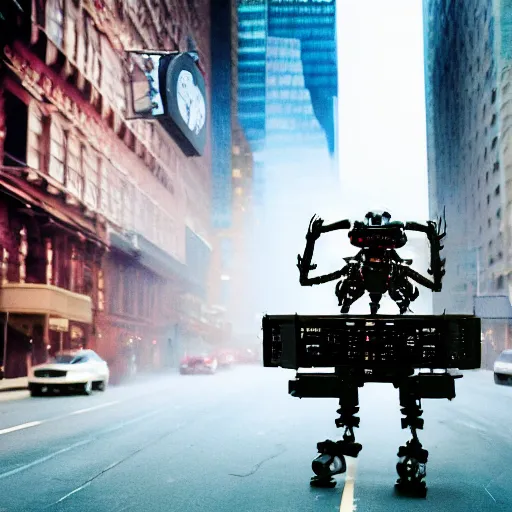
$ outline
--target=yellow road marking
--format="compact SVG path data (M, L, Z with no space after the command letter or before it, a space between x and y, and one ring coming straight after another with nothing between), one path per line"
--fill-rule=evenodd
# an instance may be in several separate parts
M345 480L344 487L342 494L340 506L340 512L354 512L354 494L355 478L357 466L357 459L350 457L346 457L347 468Z

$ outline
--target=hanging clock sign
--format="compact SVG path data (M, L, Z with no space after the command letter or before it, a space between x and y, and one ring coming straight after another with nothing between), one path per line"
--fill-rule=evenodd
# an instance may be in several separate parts
M165 82L166 86L165 95L166 112L168 117L164 122L164 126L171 125L170 129L177 128L178 132L173 131L186 154L202 155L205 147L207 122L206 91L204 79L193 57L187 53L183 53L171 59L165 71Z
M131 119L150 118L156 119L174 139L187 156L199 156L203 154L206 142L207 124L207 109L206 88L204 78L196 63L196 60L190 53L129 51L132 57L130 88L131 96Z

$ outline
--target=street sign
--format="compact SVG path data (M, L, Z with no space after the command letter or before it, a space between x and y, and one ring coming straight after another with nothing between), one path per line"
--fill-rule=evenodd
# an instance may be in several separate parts
M53 331L62 332L68 332L69 328L69 321L68 319L60 318L49 318L49 329Z

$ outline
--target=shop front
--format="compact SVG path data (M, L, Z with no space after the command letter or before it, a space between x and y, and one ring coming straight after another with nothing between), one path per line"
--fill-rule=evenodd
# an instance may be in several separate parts
M25 283L4 283L0 289L0 311L2 315L1 340L4 378L14 378L26 376L31 365L42 363L50 356L61 350L83 347L86 342L88 330L92 322L92 301L88 296L72 292L52 285Z

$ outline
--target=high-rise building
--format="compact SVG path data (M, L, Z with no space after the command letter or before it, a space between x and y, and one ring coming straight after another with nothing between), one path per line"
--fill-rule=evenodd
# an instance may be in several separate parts
M302 241L305 229L312 209L333 201L325 195L338 190L338 171L336 167L336 129L335 114L337 91L336 16L334 0L314 1L240 0L238 4L239 22L239 90L240 119L254 153L253 185L252 189L254 226L252 232L251 266L256 310L296 306L282 302L283 293L293 301L299 296L293 292L297 283L295 263L297 247Z
M212 158L214 163L212 171L213 190L212 205L212 218L215 231L215 242L216 252L210 280L210 288L214 302L219 306L236 331L239 324L244 322L245 310L248 300L240 300L241 293L247 295L246 277L248 273L246 262L247 254L247 240L251 207L252 153L241 123L240 117L247 113L242 103L242 113L239 113L238 92L238 67L239 45L245 48L246 39L242 39L239 44L237 1L212 0L211 6L212 28L211 34L213 119L212 126ZM261 132L256 129L256 136Z
M426 65L427 132L428 142L429 188L431 216L439 215L445 207L448 227L445 243L446 273L442 292L435 295L434 313L471 313L473 309L473 296L480 294L511 294L512 254L511 240L512 158L512 1L469 0L462 2L452 2L445 0L425 0L424 9Z
M278 0L238 0L239 60L239 116L254 153L261 151L270 138L267 133L266 122L269 116L264 112L268 106L267 95L268 37L298 41L301 65L300 75L310 96L314 114L325 134L325 143L330 154L334 155L336 149L335 104L337 89L336 16L334 0L319 2L312 0L289 0L285 2ZM288 48L293 53L297 49Z
M238 0L237 10L238 16L238 112L241 125L245 132L253 152L257 152L263 148L265 140L266 63L267 15L268 11L267 0Z
M268 0L268 37L294 39L300 41L300 58L302 62L303 74L306 88L309 92L314 113L325 133L330 154L334 155L336 145L335 138L335 126L334 99L338 94L338 81L336 33L336 21L335 0L314 1L292 0L284 2L280 0Z

